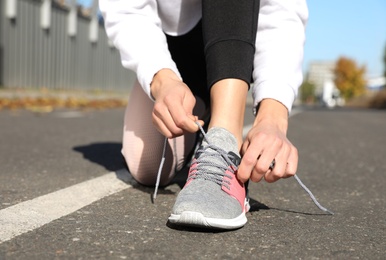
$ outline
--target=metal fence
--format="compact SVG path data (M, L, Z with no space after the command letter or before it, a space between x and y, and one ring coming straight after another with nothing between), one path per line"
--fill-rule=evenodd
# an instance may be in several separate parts
M8 88L43 87L54 89L86 89L120 90L130 88L135 80L135 74L121 66L119 52L109 44L104 29L100 24L96 26L95 32L90 32L92 19L77 15L75 27L71 30L75 30L75 35L71 36L69 18L71 11L63 8L56 7L51 0L0 0L0 85ZM48 19L43 17L42 7L49 2L50 13ZM14 16L10 15L9 7L10 3L15 5ZM42 26L48 21L48 26Z

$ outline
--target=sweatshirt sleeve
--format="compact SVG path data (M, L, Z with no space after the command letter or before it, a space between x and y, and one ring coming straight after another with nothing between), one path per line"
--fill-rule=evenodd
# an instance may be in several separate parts
M167 68L172 70L181 78L175 63L172 59L168 47L165 35L161 26L161 21L157 12L157 4L156 0L99 0L99 6L105 22L105 29L108 36L120 53L122 65L126 68L134 71L137 75L138 80L144 90L151 99L150 87L153 77L160 69Z
M308 16L308 10L305 0L261 0L258 30L256 40L256 46L253 75L254 82L252 92L255 109L261 100L269 98L277 100L287 107L290 113L294 101L297 95L298 89L303 79L302 70L303 54L305 38L305 27Z

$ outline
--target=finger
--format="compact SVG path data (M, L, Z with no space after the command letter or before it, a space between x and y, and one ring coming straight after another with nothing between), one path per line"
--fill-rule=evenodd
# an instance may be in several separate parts
M177 104L179 105L175 105L172 110L171 108L169 111L171 115L174 125L178 128L184 130L188 132L195 132L198 130L198 126L195 122L195 117L190 113L192 112L187 112L181 104Z
M276 169L276 162L275 165L272 169L273 170L269 169L264 175L264 178L266 182L270 183L275 182L284 176L284 174L283 173L279 173ZM275 160L275 162L277 161L279 160Z
M264 174L259 173L259 172L254 169L253 169L252 173L250 177L251 181L255 182L259 182L263 179L264 175Z
M153 113L153 122L159 132L160 132L165 136L169 138L176 137L182 135L184 131L184 129L178 127L175 123L169 111L166 106L165 106L160 103L156 103L154 106ZM199 129L196 122L197 122L202 126L204 125L204 121L198 119L198 117L193 115L185 115L188 117L194 122L194 127L196 128L195 132Z
M284 147L283 148L279 153L277 156L276 160L276 164L272 171L268 173L266 173L265 178L267 182L272 182L276 181L281 178L287 178L291 177L296 173L298 161L298 153L296 148L290 143Z
M270 169L264 176L264 180L269 183L272 183L277 181L281 178L276 175L272 174L272 172Z
M195 120L195 123L198 123L202 128L204 126L205 122L202 120L197 120L199 119Z
M271 171L271 172L265 174L265 179L266 177L267 182L272 182L278 180L278 179L286 177L286 171L288 159L290 152L290 148L288 144L287 145L283 145L283 146L279 151L275 158L275 162L274 166Z
M192 115L188 115L194 122L196 125L197 127L197 123L202 126L205 124L204 121L199 119L198 116Z
M164 126L162 122L160 123L162 124L158 123L157 124L157 120L153 118L153 120L152 120L154 125L158 132L159 132L164 136L168 138L172 138L173 134Z
M191 92L186 92L180 99L176 100L172 97L165 98L165 103L168 108L174 123L178 128L188 132L195 132L199 129L195 122L196 117L192 114L196 102L195 98Z
M153 124L158 131L159 132L164 136L168 138L172 138L176 135L172 133L158 117L152 117Z
M258 158L261 152L261 149L259 145L252 143L244 142L242 150L244 151L242 159L238 169L238 173L237 177L241 182L245 182L250 178L253 173Z
M159 123L159 128L163 129L162 124L171 132L173 136L178 136L182 135L184 130L191 132L197 131L197 126L194 122L194 117L190 114L186 113L182 105L182 103L178 102L170 103L170 101L164 103L158 102L155 103L153 111L156 117L161 119L156 121ZM185 122L190 122L190 128L186 127L187 123Z
M161 114L156 110L153 110L152 119L153 123L159 132L165 136L169 138L171 138L179 136L183 134L183 130L179 128L174 124L173 120L168 112Z
M291 177L296 173L298 161L298 155L297 150L290 142L286 142L289 144L285 145L279 153L276 160L278 162L273 170L272 174L277 176L281 178L287 178Z
M298 151L296 147L293 146L292 145L290 154L288 158L288 161L286 169L286 173L291 176L295 175L297 171L298 163Z
M246 152L248 147L249 147L250 143L247 138L243 143L241 149L241 154L243 157Z
M280 153L282 151L283 141L280 139L275 138L277 139L271 140L267 140L267 144L263 147L265 147L260 157L259 157L255 167L258 172L262 174L263 174L267 173L271 164ZM282 167L282 166L278 160L276 160L276 164L279 163L279 168ZM275 165L275 169L276 167L278 165Z

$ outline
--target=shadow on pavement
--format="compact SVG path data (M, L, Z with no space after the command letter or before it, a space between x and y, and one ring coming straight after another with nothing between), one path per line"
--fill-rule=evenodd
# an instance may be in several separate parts
M133 178L128 169L124 159L121 153L122 145L121 143L105 142L107 143L93 143L91 144L73 147L73 150L82 154L83 154L83 157L91 162L102 166L110 172L115 172L118 179L145 193L148 193L150 197L150 201L152 201L152 197L154 190L154 186L146 186L139 183ZM168 186L160 187L157 194L175 194L172 191L164 189L164 188ZM182 182L181 176L175 181L168 185L176 183L181 187L184 185ZM184 178L183 183L186 179L186 177L182 176Z
M249 212L253 212L263 210L268 210L271 208L266 205L252 198L250 198L249 201L250 205L250 209Z
M206 228L197 227L193 226L179 226L167 221L166 226L171 229L179 231L193 232L198 233L222 233L231 232L242 228L228 230L224 229Z
M95 143L73 147L73 150L82 154L84 158L94 163L98 164L102 166L109 171L116 171L121 169L125 167L123 156L121 155L121 151L122 143L107 142L105 143Z
M319 213L303 212L295 210L288 209L272 208L272 207L268 209L284 212L298 214L304 215L315 216L332 216L331 214L327 213Z

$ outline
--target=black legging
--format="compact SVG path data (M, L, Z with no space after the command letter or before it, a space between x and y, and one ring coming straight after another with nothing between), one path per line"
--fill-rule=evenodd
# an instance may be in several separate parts
M204 47L206 61L207 83L209 88L218 81L227 78L235 78L243 80L249 84L252 78L253 62L255 50L255 45L259 8L259 0L202 0L202 8L203 16L202 20Z
M243 80L250 84L253 66L253 62L259 5L259 0L203 0L203 21L198 23L194 28L185 35L175 36L166 35L169 50L185 83L189 86L193 93L204 101L208 108L210 105L209 89L216 82L222 79L229 78L235 78Z

